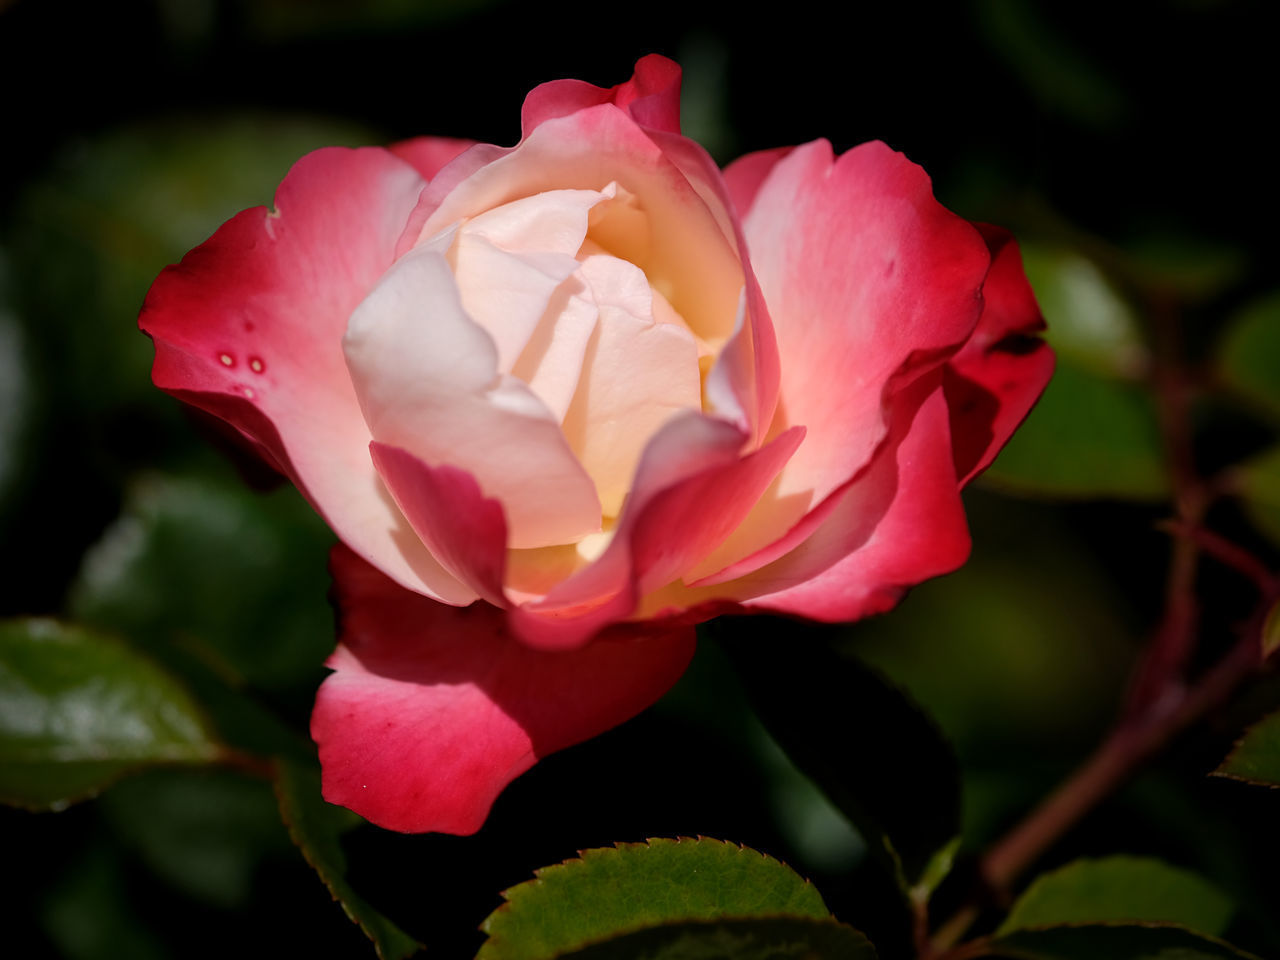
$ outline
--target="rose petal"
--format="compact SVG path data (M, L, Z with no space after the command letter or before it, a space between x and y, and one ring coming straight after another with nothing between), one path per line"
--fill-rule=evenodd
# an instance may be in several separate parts
M723 176L733 208L742 220L749 215L757 194L773 168L795 148L784 147L753 152L733 161L724 168Z
M564 419L564 430L568 441L595 484L605 517L617 517L632 486L632 478L644 447L665 421L681 410L700 410L701 387L696 344L688 330L673 323L656 323L651 302L646 309L626 295L638 280L644 294L650 293L637 267L614 257L593 256L582 264L582 275L589 283L600 316L584 356L582 380Z
M548 82L537 87L526 97L521 114L523 135L527 137L539 124L597 105L610 103L626 111L635 122L643 126L680 133L680 91L681 69L675 62L656 54L650 54L637 61L632 79L611 88L601 88L585 82L570 79Z
M970 541L951 454L950 414L937 376L920 380L898 397L888 442L866 472L850 484L835 509L817 531L789 554L752 574L715 589L719 595L742 599L747 607L794 614L830 622L859 619L892 608L910 586L958 568L968 556Z
M374 440L405 450L429 465L451 464L473 475L486 496L499 500L505 511L511 547L533 547L573 541L600 528L600 505L591 480L574 457L553 414L522 382L498 375L494 340L463 311L452 274L443 256L422 246L400 259L352 314L343 342L351 377Z
M544 649L568 649L582 644L604 626L635 614L642 594L665 584L714 549L742 519L803 440L803 428L792 428L761 449L742 456L746 435L734 425L696 414L677 415L664 426L645 449L630 496L614 536L605 552L592 564L554 587L541 603L527 604L511 612L513 627L524 641Z
M414 531L448 570L485 600L500 607L505 605L503 586L507 532L501 504L483 496L475 479L463 470L447 465L432 468L405 451L374 441L370 447L373 462Z
M709 411L736 420L750 432L754 445L763 442L773 420L780 387L780 364L778 344L765 298L751 266L749 251L740 218L735 216L729 188L714 162L701 146L686 138L651 131L649 135L663 150L666 157L679 169L713 214L726 238L737 252L743 267L744 285L732 332L707 380Z
M588 238L597 240L608 253L636 264L698 336L718 347L731 335L744 277L740 260L702 196L629 117L608 103L541 123L518 147L483 166L441 196L434 183L423 193L416 216L435 203L420 232L425 239L463 219L523 197L568 186L599 191L615 181L630 199L627 205L611 205L604 224L594 224ZM648 225L643 231L635 229L637 218ZM639 216L624 216L631 205ZM662 243L649 243L649 237L662 237Z
M346 806L382 827L407 832L438 831L466 835L480 828L498 792L540 758L600 733L644 710L677 680L693 654L692 628L619 628L587 647L566 654L533 651L510 637L500 610L482 603L463 609L438 604L398 587L340 546L331 558L341 619L340 644L328 664L335 672L320 687L311 726L323 769L323 792L327 801Z
M707 578L787 535L801 520L868 463L888 432L888 392L937 367L970 336L982 308L981 293L990 258L976 229L935 202L927 175L918 167L879 143L864 144L836 159L824 140L793 150L774 164L758 191L744 225L754 267L767 301L782 358L781 395L773 429L803 423L809 433L777 483L729 541L690 576Z
M475 595L446 572L418 541L383 490L367 454L370 435L359 410L339 345L349 314L392 262L394 245L424 183L411 167L382 149L329 149L308 154L293 167L277 191L275 210L258 207L239 214L176 265L165 269L150 291L138 322L157 344L152 380L161 388L230 422L291 478L344 541L403 585L449 602L468 603Z
M428 136L421 136L390 145L387 149L396 156L412 165L424 179L431 180L445 166L462 153L476 145L475 141L465 139Z
M1018 248L1008 230L984 224L976 224L991 251L992 263L984 287L984 310L972 338L949 363L945 385L951 416L957 473L963 485L988 466L1030 410L1046 386L1055 366L1052 350L1035 335L1045 326L1024 270Z

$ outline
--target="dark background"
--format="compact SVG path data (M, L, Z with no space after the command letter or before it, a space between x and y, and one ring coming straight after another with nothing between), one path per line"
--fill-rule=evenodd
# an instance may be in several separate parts
M1276 285L1275 42L1256 3L1207 0L1120 3L999 0L921 6L876 4L783 4L754 19L742 7L660 2L612 10L599 3L235 1L0 2L0 70L6 147L0 157L0 533L5 551L0 613L68 616L116 630L163 659L170 644L223 656L279 717L301 729L333 635L324 596L327 532L290 491L253 495L176 404L148 386L149 345L134 325L149 280L240 208L265 202L293 159L324 143L378 143L427 133L515 143L523 93L557 76L617 84L644 53L663 52L685 65L686 129L724 163L746 151L828 137L838 149L881 138L930 170L939 199L967 217L1007 224L1030 242L1132 264L1176 294L1187 357L1209 358L1228 318ZM1152 524L1170 511L1159 491L1079 502L1015 499L994 482L971 496L976 558L961 574L918 590L895 615L851 632L851 644L910 687L941 719L966 765L968 845L976 849L1076 762L1111 715L1132 654L1158 617L1167 544ZM767 849L813 877L841 918L898 935L850 835L753 725L714 647L705 648L688 680L656 712L546 762L509 789L477 838L398 837L363 826L347 838L353 884L441 956L468 955L500 890L581 848L650 836L708 834ZM0 810L0 845L14 893L5 900L6 935L31 939L33 954L79 958L372 953L288 843L266 785L235 773L145 774L59 816ZM1228 718L1187 744L1088 822L1050 861L1120 850L1158 855L1206 873L1242 904L1236 939L1263 954L1275 948L1274 797L1203 777L1238 730ZM1197 415L1201 462L1210 470L1261 449L1273 431L1247 410L1209 405ZM1231 576L1210 570L1202 584L1209 648L1225 643L1248 598ZM1214 517L1274 564L1275 550L1230 505Z

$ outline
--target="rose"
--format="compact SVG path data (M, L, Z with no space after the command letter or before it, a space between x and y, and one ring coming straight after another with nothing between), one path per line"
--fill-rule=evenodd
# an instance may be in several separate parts
M322 150L301 159L279 187L275 210L245 210L155 281L139 321L156 343L155 384L226 421L303 492L343 541L331 557L341 618L339 642L312 716L327 797L391 829L467 833L479 828L499 790L543 755L599 733L644 709L678 678L693 651L693 624L724 610L773 611L822 620L853 619L889 609L909 586L959 566L970 547L958 490L989 462L1042 390L1053 364L1014 242L1001 229L971 225L938 205L925 172L878 142L835 156L826 142L749 155L722 171L678 130L679 67L656 55L639 61L632 80L608 90L569 80L542 85L526 98L516 148L426 137L384 149Z

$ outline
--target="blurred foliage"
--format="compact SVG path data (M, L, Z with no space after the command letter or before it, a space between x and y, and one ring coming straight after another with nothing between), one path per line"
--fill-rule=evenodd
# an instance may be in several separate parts
M900 690L855 658L842 656L831 649L830 641L841 629L767 617L723 618L712 626L739 671L758 718L799 769L810 777L859 831L873 854L884 859L906 895L926 898L948 872L959 836L959 769L954 755L935 724Z
M548 9L507 0L262 2L235 0L18 0L0 6L0 75L10 96L0 192L0 530L11 559L0 582L0 614L70 617L87 627L47 627L76 649L61 689L38 688L5 659L0 715L29 717L86 692L74 675L129 660L150 685L128 709L173 706L195 759L206 760L213 737L237 751L291 757L276 786L296 841L331 888L326 891L290 845L264 777L204 768L151 770L54 819L0 809L0 838L23 883L7 902L17 954L82 959L223 956L230 952L367 955L368 943L329 898L338 894L389 956L422 939L441 956L471 956L500 891L582 847L665 834L726 836L777 856L813 878L835 915L869 932L885 960L911 955L900 901L884 898L866 843L758 725L720 650L705 644L688 676L656 712L547 761L505 792L476 838L398 837L352 821L316 798L306 718L333 636L323 563L330 535L293 491L253 494L148 377L150 347L133 322L151 279L240 208L267 202L288 165L313 146L386 141L428 132L514 143L522 94L554 75L616 83L641 54L659 51L684 61L687 127L723 162L745 151L829 137L839 149L880 137L929 169L941 200L964 215L1015 228L1059 358L1059 375L1016 439L968 500L975 556L958 574L917 588L896 613L842 630L837 648L880 669L935 717L959 758L965 852L989 842L1077 761L1115 713L1133 655L1157 619L1168 543L1152 526L1169 512L1166 460L1150 382L1160 317L1183 330L1200 471L1233 498L1210 516L1274 569L1280 556L1280 323L1274 286L1276 196L1258 159L1270 156L1274 39L1251 0L1149 0L1136 4L978 0L923 11L893 4L858 5L856 31L827 29L829 9L803 3L760 17L685 0L612 10L576 0ZM1194 869L1239 904L1230 938L1263 956L1280 953L1273 792L1204 775L1226 755L1241 726L1218 725L1193 737L1051 853L1049 866L1124 849ZM1087 927L1010 933L992 954L1044 957L1240 956L1176 928L1120 928L1120 941ZM1201 633L1226 644L1252 600L1228 570L1205 569ZM105 752L101 763L28 803L70 799L156 757ZM1245 737L1274 783L1272 720ZM707 936L781 936L724 928Z

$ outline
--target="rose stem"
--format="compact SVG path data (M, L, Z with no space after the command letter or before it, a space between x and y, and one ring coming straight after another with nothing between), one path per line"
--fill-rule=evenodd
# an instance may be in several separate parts
M1277 581L1252 554L1200 526L1212 497L1195 469L1190 428L1188 379L1183 368L1181 334L1171 298L1152 296L1152 313L1159 353L1153 376L1168 469L1177 517L1170 523L1177 533L1170 559L1163 617L1134 676L1121 719L1088 759L1024 819L989 850L979 865L985 893L1001 900L1017 877L1092 809L1136 773L1138 767L1170 743L1180 733L1224 701L1262 661L1260 635L1269 606L1275 600ZM1230 652L1189 689L1183 675L1196 637L1197 606L1193 587L1201 549L1255 580L1264 596L1247 629ZM926 956L952 948L980 915L977 902L964 906L937 930ZM948 955L954 960L962 960L964 945Z

